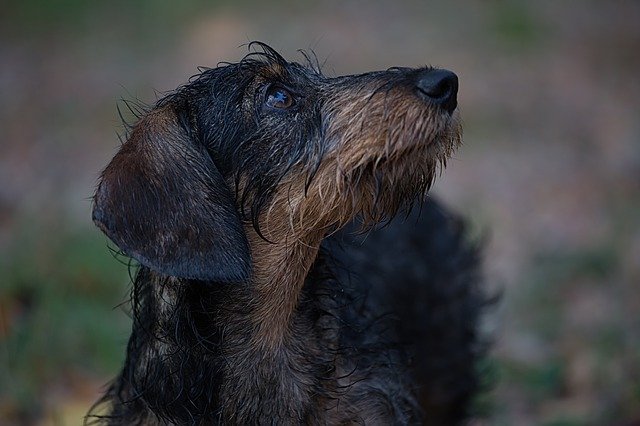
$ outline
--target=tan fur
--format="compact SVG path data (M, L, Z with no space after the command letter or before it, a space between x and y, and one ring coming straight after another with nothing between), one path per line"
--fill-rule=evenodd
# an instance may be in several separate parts
M282 182L270 206L260 218L259 225L265 241L250 224L246 226L254 264L253 279L260 303L253 315L257 331L254 337L258 345L276 350L287 334L290 318L296 307L305 278L316 256L322 239L330 232L340 228L360 213L364 226L372 225L392 216L407 203L426 192L437 170L460 144L461 137L457 114L453 117L433 108L427 108L400 89L376 92L374 87L357 88L355 93L343 91L328 108L331 125L326 136L334 148L327 153L310 187L305 191L304 170L294 171ZM382 178L380 185L376 185L376 173Z

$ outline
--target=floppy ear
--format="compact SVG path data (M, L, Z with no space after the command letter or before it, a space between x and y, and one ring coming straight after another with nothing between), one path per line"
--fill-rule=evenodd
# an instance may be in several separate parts
M186 120L180 120L173 106L169 104L151 111L137 123L127 141L102 173L94 200L93 219L97 226L122 250L145 266L161 273L182 278L228 282L239 282L248 280L251 264L248 243L230 190L204 147L192 138Z

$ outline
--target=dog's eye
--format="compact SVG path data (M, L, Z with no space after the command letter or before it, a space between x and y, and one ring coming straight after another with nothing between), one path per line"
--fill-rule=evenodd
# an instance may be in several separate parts
M271 86L266 89L265 95L265 103L267 107L278 109L285 109L289 108L295 104L294 99L292 94L287 90L279 86Z

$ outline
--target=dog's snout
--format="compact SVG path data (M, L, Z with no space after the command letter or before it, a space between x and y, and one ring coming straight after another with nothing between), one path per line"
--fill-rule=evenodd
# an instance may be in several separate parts
M417 76L416 85L419 95L425 100L431 103L439 105L445 109L450 114L457 108L458 76L451 71L439 69L430 69L422 72Z

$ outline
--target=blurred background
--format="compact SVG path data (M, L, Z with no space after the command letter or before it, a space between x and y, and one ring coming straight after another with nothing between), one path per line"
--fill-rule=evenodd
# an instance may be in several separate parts
M123 130L115 106L120 99L154 101L158 92L170 91L197 72L197 66L237 60L248 52L241 45L253 39L267 42L292 60L303 60L297 49L314 49L329 76L402 66L435 65L455 70L461 79L460 103L465 125L465 144L432 192L470 219L475 234L487 234L486 275L490 288L504 295L485 323L496 344L485 368L494 389L477 399L477 425L640 425L640 1L588 1L574 2L508 0L434 1L286 1L269 4L257 1L136 1L33 0L3 4L0 16L0 419L2 425L76 425L121 364L131 322L119 304L128 297L128 266L111 255L105 238L90 223L90 200L98 174L119 147L117 133Z

